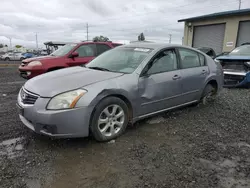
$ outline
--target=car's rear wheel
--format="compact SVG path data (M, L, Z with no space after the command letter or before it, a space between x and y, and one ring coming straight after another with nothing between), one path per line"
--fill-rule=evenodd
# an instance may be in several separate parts
M23 56L22 58L21 56L20 61L24 60Z
M109 97L104 99L96 106L96 107L93 115L92 118L90 126L91 131L94 137L97 141L108 141L116 138L123 134L128 124L128 108L125 102L122 100L116 97Z
M203 91L201 99L201 103L204 105L208 104L210 102L214 101L215 98L217 93L217 88L211 84L207 84Z
M10 58L7 57L3 60L7 61L10 61Z

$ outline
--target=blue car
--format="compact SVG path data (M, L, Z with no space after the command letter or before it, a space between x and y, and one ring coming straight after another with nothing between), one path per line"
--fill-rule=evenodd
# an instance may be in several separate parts
M226 55L220 56L215 59L215 61L220 63L222 65L224 74L224 87L245 87L250 88L250 44L246 44L236 48L231 52Z
M28 53L24 53L21 55L25 58L24 59L36 57L35 56L33 53L26 52Z

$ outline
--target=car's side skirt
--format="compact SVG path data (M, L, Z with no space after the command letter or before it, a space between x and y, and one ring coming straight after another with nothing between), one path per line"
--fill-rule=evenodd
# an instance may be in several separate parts
M178 108L192 104L198 102L198 100L194 100L194 101L189 102L179 105L168 108L154 112L150 113L137 117L133 119L133 122L135 122L142 119L152 116L159 113L167 111Z

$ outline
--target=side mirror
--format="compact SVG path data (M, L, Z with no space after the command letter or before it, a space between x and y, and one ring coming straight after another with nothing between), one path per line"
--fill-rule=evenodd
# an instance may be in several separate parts
M70 57L68 58L74 58L79 56L79 53L78 52L74 52L68 56Z

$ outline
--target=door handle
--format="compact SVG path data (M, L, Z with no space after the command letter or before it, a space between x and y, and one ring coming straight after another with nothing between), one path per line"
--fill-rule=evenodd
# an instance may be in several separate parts
M202 74L206 74L208 72L206 70L202 70Z
M178 75L175 75L171 78L174 80L175 80L182 78Z

